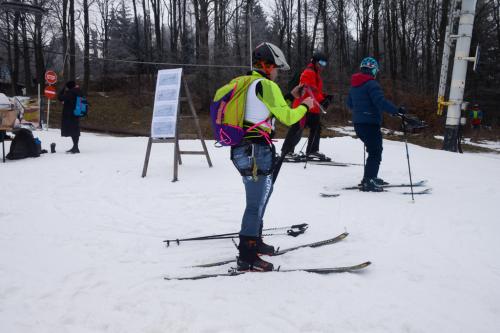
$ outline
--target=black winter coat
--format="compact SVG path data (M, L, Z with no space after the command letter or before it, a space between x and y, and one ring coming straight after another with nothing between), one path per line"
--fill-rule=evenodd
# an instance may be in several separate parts
M80 136L80 131L79 118L74 115L74 111L76 103L76 96L82 96L81 90L77 87L74 88L69 90L65 89L61 90L58 95L58 99L63 102L63 108L61 124L61 136L65 137L72 136Z

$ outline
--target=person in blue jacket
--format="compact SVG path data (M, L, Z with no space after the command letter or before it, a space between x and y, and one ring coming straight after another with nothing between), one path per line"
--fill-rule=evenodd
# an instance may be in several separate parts
M354 128L357 136L362 140L365 145L368 155L364 170L364 175L360 185L361 191L380 192L384 190L380 185L388 184L381 179L377 177L382 156L382 136L381 132L382 114L384 111L393 115L401 115L405 112L404 108L398 108L392 103L384 98L384 94L380 85L375 79L379 70L378 62L373 57L368 57L363 59L360 65L360 72L352 75L351 86L348 97L347 104L352 113Z

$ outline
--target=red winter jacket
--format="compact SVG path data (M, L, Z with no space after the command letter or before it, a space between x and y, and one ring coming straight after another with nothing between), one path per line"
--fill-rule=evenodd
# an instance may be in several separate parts
M316 103L321 103L325 98L323 91L323 82L321 78L319 73L314 69L314 64L310 63L307 66L301 74L299 83L304 85L303 94L300 98L295 99L292 106L295 108L301 104L303 100L309 97L313 97ZM314 113L320 113L320 108L316 105L308 111Z

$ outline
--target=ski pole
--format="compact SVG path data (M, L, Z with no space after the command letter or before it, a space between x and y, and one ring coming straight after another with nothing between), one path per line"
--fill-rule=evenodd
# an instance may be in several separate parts
M276 161L274 165L273 172L273 181L272 179L273 185L276 181L276 180L287 154L291 152L295 149L295 147L300 141L302 133L302 130L299 126L299 128L296 132L293 138L294 142L292 146L290 145L285 146L285 142L286 144L288 137L288 133L283 146L281 154ZM298 137L298 141L296 141L297 136Z
M317 136L318 135L320 131L321 123L319 123L319 125L317 129L315 129L314 134L312 139L313 145L315 141ZM304 167L304 169L306 169L308 160L309 160L307 156L308 156L307 152L307 148L306 151L306 159ZM311 131L311 128L310 129Z
M306 91L313 100L314 104L318 107L321 112L321 113L326 114L328 114L327 113L320 103L317 100L314 96L310 87L306 86Z
M294 237L298 236L306 231L308 227L308 223L304 223L300 224L281 227L277 227L262 229L267 233L262 236L281 235L288 235ZM211 235L188 238L174 239L163 240L167 247L170 245L170 242L174 242L180 245L180 242L189 241L213 240L220 239L225 239L238 237L239 232L234 232L230 233ZM282 230L287 229L286 233L275 233L274 231Z
M401 116L403 129L404 139L405 143L407 160L409 174L411 193L413 203L414 201L414 195L412 179L410 164L408 147L407 140L406 131L406 127L405 118L403 114Z
M363 152L364 152L363 156L364 154L363 161L364 159L364 163L363 165L365 169L366 167L366 146L364 143L364 147Z
M308 141L308 139L307 137L299 152L300 153L304 154L303 151L303 150L306 145Z

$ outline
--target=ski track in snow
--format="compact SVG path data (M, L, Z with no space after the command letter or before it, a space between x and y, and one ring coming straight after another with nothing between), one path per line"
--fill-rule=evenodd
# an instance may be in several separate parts
M499 156L492 154L457 154L409 145L413 180L427 179L433 194L418 196L412 204L411 197L389 192L376 194L340 190L358 183L362 175L362 166L341 168L299 163L283 165L265 216L265 228L309 222L308 232L296 238L284 236L268 237L268 242L282 248L329 238L346 230L351 234L339 243L314 249L307 248L269 259L281 268L344 266L370 260L373 264L362 272L326 275L317 275L306 272L250 274L193 281L164 281L163 276L186 276L224 272L229 266L196 269L189 266L236 256L236 249L230 240L209 241L164 245L163 239L238 231L245 204L243 185L229 158L229 149L214 149L213 142L207 141L214 167L209 169L204 156L182 156L178 182L172 183L173 144L153 144L147 178L140 178L148 138L126 138L82 133L80 155L68 155L62 152L70 146L70 138L60 138L57 129L36 133L45 148L56 141L58 153L0 164L0 180L3 186L0 215L0 332L363 332L500 332L500 281L498 204L500 197ZM408 182L405 143L385 140L380 176L392 183ZM350 137L321 140L321 151L341 162L362 163L363 143ZM181 149L201 150L199 141L180 141ZM343 194L337 198L321 198L318 194L326 188Z

